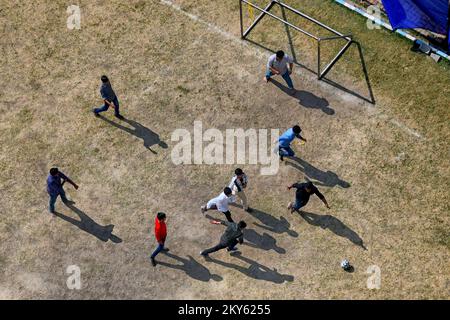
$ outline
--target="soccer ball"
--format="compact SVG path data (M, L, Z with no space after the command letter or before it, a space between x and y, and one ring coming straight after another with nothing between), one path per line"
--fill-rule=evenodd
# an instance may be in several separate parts
M341 267L345 270L351 269L349 268L351 267L349 261L345 259L341 261Z

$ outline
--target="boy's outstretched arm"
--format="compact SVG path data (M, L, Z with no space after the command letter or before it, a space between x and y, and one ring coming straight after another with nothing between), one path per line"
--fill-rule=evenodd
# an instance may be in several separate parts
M330 209L330 207L326 199L322 193L319 193L321 192L317 190L316 193L317 197L318 196L328 209Z

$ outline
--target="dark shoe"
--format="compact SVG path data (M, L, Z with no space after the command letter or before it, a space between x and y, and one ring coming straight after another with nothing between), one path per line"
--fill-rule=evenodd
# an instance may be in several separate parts
M227 249L228 252L232 251L236 251L239 250L235 247L231 248L232 249L228 248Z
M153 266L154 267L156 267L157 264L155 258L153 258L151 257L150 259Z
M253 209L249 207L244 211L251 213L252 211L253 213Z
M166 253L170 251L169 248L163 248L162 251L164 253Z
M200 255L206 258L207 258L210 256L206 253L200 252Z
M280 160L283 161L284 161L284 157L280 155Z
M234 257L241 256L241 252L237 251L233 252L229 254Z
M99 116L97 112L95 112L94 108L92 111L97 118Z
M120 115L115 115L115 117L122 120L125 119L122 115L118 114Z

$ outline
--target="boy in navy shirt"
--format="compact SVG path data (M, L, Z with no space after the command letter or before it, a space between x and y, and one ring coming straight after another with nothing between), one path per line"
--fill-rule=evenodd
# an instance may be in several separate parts
M70 179L56 168L51 168L50 173L47 179L47 191L49 195L49 212L55 215L55 203L58 196L61 196L61 200L67 205L73 203L68 200L63 189L63 185L66 181L73 185L76 190L78 189L78 185L76 184Z
M110 108L108 107L113 107L115 111L115 116L120 119L121 119L125 118L121 115L120 116L119 107L119 102L117 97L111 85L107 76L103 75L101 78L102 84L100 88L100 90L101 96L104 101L104 105L98 108L93 109L93 111L96 116L100 113L108 110Z
M291 213L298 210L303 207L307 204L309 200L311 195L314 194L318 196L329 210L330 208L324 196L312 182L309 181L305 183L296 183L288 186L288 190L295 188L296 190L295 203L289 203L288 207L291 211Z

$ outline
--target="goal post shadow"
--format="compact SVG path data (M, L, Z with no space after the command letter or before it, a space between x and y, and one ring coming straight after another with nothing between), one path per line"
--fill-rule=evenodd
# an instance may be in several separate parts
M343 34L313 18L286 4L279 0L271 0L265 8L258 7L249 0L239 0L240 24L241 39L248 41L270 51L273 51L247 38L250 33L256 26L266 15L279 21L286 27L290 46L293 53L293 59L296 64L316 74L318 79L323 81L339 89L355 96L372 104L376 104L362 50L360 43L354 40L352 34ZM370 98L365 97L325 77L333 67L352 45L356 45L358 50L362 68L364 75ZM303 34L317 42L317 70L312 70L302 65L297 61L292 41L290 36L289 27ZM335 36L325 37L319 37L299 27L294 25L287 21L285 13L286 9L331 32ZM321 66L321 43L327 41L339 40L339 39L347 41L345 44L331 61L322 69ZM260 12L258 15L246 30L244 30L243 15L243 3L250 7ZM282 18L270 12L275 5L279 5L283 16Z

